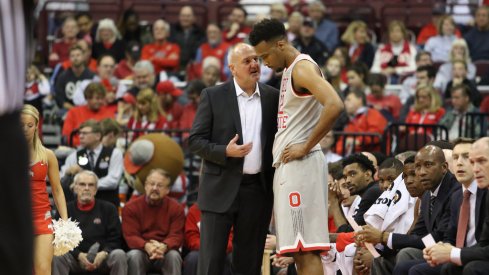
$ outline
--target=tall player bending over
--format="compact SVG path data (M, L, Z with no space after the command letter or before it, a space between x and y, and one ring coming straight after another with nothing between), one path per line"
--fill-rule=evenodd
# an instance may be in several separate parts
M292 255L297 265L298 273L310 275L323 274L322 264L319 256L320 252L329 249L327 198L327 167L320 147L318 143L330 130L343 108L343 103L333 88L324 78L316 62L308 55L302 54L288 43L284 25L276 20L265 19L254 26L249 38L257 53L263 60L265 65L277 72L283 71L278 108L278 127L273 148L273 164L276 168L273 185L274 197L274 212L277 231L277 253Z

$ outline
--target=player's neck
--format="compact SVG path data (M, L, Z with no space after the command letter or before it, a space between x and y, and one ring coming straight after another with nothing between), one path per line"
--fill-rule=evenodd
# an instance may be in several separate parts
M286 67L288 67L294 62L298 55L300 55L300 52L291 46L289 46L288 51L285 52L285 57Z

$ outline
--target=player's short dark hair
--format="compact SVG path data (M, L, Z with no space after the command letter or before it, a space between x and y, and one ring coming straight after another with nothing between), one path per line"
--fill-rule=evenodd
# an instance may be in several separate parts
M82 17L86 17L90 19L91 20L93 20L93 18L91 14L87 11L80 11L82 12L78 12L75 16L76 21L77 20Z
M474 139L465 137L460 137L456 139L452 142L454 147L460 144L472 144L476 141Z
M354 153L356 154L352 154L347 157L343 159L342 164L343 164L343 168L349 165L357 163L364 171L369 169L372 173L372 178L376 171L376 170L372 161L366 156L360 153Z
M384 154L380 152L376 151L372 152L369 152L376 158L377 162L378 166L379 165L384 162L387 158L388 157Z
M461 90L463 95L470 98L471 91L469 87L470 86L468 86L464 84L460 84L453 86L450 90L450 95L451 95L456 91Z
M402 172L403 168L403 163L399 160L395 158L391 157L384 160L380 165L378 169L379 171L383 169L388 169L393 168L398 172Z
M404 164L404 165L409 164L414 164L415 162L415 155L412 155L405 159Z
M249 41L252 46L256 46L263 41L267 42L276 39L286 38L286 32L285 27L283 23L275 19L263 19L263 20L254 25L252 30L249 36Z
M343 178L343 169L342 162L340 159L339 161L333 162L328 163L328 173L332 176L334 180L338 180L342 178Z
M431 141L426 144L425 146L432 145L438 147L443 150L444 149L453 150L454 146L453 144L448 141L444 140L434 140L436 141Z

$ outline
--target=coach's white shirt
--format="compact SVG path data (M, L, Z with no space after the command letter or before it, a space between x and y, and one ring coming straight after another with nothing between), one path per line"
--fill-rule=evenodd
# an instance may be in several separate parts
M243 174L255 174L261 172L262 159L261 140L262 118L262 112L260 94L259 88L257 83L254 93L249 97L245 91L244 92L238 84L235 79L233 79L238 103L242 131L242 135L243 144L253 142L251 151L244 157Z

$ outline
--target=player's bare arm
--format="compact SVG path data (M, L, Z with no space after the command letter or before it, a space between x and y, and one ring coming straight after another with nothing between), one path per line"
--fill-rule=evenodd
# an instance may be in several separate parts
M299 61L296 65L292 74L294 89L297 91L307 92L311 94L324 106L318 123L305 143L290 145L285 148L282 157L282 161L286 163L295 159L300 159L310 152L310 151L332 128L336 119L338 118L344 107L343 102L334 89L321 75L318 68L312 63L308 61Z

